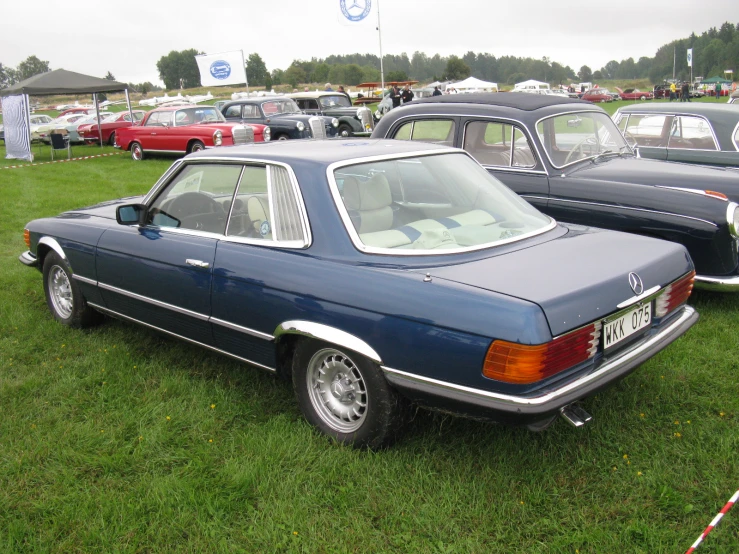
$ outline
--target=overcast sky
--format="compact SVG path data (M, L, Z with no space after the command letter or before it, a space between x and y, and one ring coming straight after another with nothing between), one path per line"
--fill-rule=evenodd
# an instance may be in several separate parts
M379 54L378 34L372 26L358 29L338 24L339 0L218 1L168 0L114 3L107 0L77 5L45 0L28 3L6 1L0 11L0 64L15 67L31 54L49 62L52 69L60 68L102 77L109 71L120 81L137 83L147 81L160 84L155 62L173 50L194 48L209 54L233 50L259 53L269 69L286 69L294 59L322 58L332 54L368 53ZM577 70L585 64L595 71L613 59L652 57L662 44L716 27L727 21L739 24L739 0L597 0L379 0L383 54L422 53L461 56L468 51L538 58L546 57Z

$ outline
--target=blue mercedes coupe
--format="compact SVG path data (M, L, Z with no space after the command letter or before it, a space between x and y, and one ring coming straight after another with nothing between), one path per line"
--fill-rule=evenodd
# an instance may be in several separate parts
M687 331L699 317L686 303L693 287L694 267L684 246L652 238L555 222L516 195L462 150L417 142L376 140L287 141L222 148L196 153L174 163L145 197L120 199L30 222L24 232L28 249L19 260L40 270L50 314L65 326L82 327L96 323L103 314L132 321L291 379L302 413L317 429L341 442L371 448L386 444L402 422L409 400L424 406L543 430L560 414L577 426L591 418L576 402L614 383Z

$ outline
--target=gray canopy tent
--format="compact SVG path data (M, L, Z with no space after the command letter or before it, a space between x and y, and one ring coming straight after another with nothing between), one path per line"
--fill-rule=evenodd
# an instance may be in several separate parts
M28 96L33 95L48 95L92 93L97 116L98 132L101 146L103 145L100 124L98 94L104 92L121 91L125 92L128 109L132 123L134 120L128 90L128 85L124 83L77 73L62 69L58 69L31 77L7 88L0 90L0 97L20 96L24 98L25 123L29 152L30 152L30 108ZM6 124L6 136L8 130Z

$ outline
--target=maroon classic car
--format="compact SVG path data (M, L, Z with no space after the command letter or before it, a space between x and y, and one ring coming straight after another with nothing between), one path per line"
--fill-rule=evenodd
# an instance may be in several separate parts
M595 103L609 102L613 101L613 97L611 93L604 89L597 88L593 88L585 92L581 97L581 99Z
M639 91L639 89L631 89L621 90L620 88L616 87L622 100L650 100L654 98L654 93L650 91Z
M115 147L130 151L132 159L141 161L146 153L186 154L222 145L235 145L251 142L261 142L270 140L270 130L268 126L259 124L244 124L227 122L221 112L212 106L186 105L159 107L147 113L140 125L121 128L116 131Z
M125 127L131 127L131 114L127 111L119 113L116 117L112 117L101 122L100 127L103 138L103 142L112 145L115 143L115 138L116 130ZM95 143L100 141L97 125L93 123L78 126L78 133L85 143ZM137 124L144 118L146 112L142 110L133 111L134 122Z

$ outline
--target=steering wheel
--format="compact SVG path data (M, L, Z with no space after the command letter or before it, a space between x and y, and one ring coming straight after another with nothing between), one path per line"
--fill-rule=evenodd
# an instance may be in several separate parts
M167 209L168 213L180 220L184 217L200 214L213 213L223 213L223 209L220 204L208 195L200 192L186 192L176 196Z
M583 157L585 156L584 146L587 144L591 146L595 144L595 140L592 136L588 136L583 139L576 144L571 150L566 157L563 165L567 165L572 158L576 151Z

